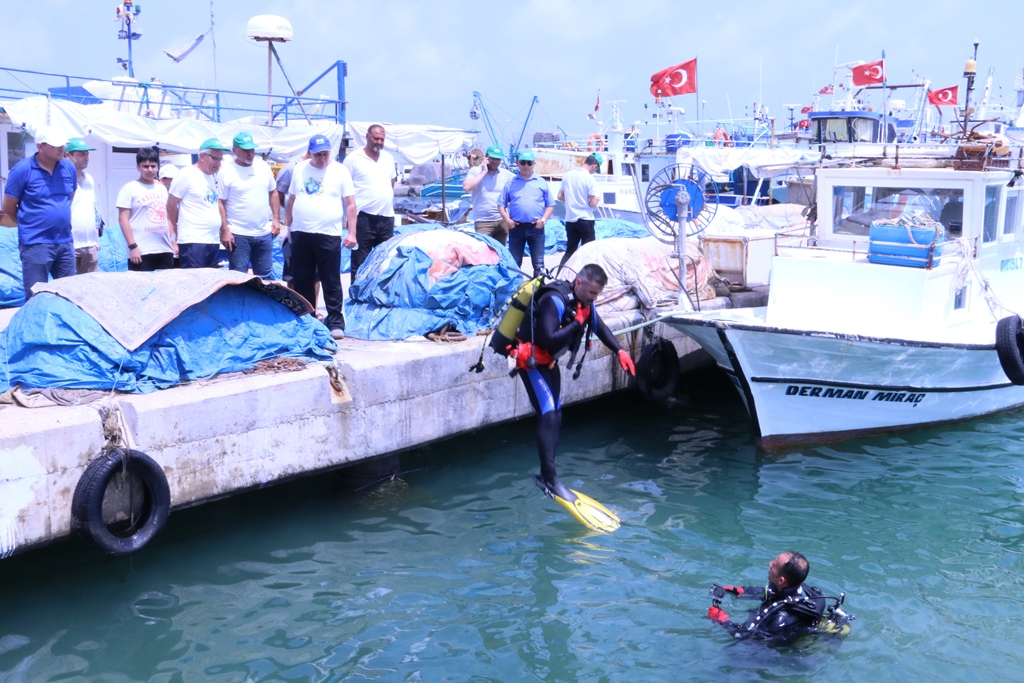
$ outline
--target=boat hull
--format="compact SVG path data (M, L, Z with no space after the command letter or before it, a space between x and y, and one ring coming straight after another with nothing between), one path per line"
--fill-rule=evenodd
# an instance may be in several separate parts
M830 441L875 433L891 432L976 418L1024 406L1024 387L1011 384L1001 368L994 344L946 344L900 339L885 339L776 328L757 323L755 316L745 322L707 315L669 317L665 322L698 342L730 376L739 391L753 420L756 440L762 447L773 448L799 443Z

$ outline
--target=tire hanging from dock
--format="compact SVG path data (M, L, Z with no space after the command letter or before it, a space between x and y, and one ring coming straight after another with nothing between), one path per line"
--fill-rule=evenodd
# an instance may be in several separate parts
M1022 345L1024 345L1024 330L1020 316L1012 315L998 321L996 331L996 350L1002 369L1010 381L1015 385L1024 385L1024 354L1022 354Z
M143 452L127 449L116 449L91 461L77 484L72 503L72 529L98 549L108 554L118 556L134 553L149 543L163 527L169 515L170 497L168 482L159 464ZM112 484L121 492L127 487L129 509L126 515L104 514L104 501ZM137 480L142 486L138 492L132 488ZM140 504L139 509L135 509L136 495Z
M636 375L639 389L642 395L649 400L658 401L664 400L673 394L677 386L679 378L679 360L678 355L672 342L662 337L654 337L651 341L645 344L636 363Z

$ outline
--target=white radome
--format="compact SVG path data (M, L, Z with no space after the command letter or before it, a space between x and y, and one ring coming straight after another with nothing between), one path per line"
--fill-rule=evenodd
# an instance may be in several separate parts
M251 18L246 24L246 38L262 41L287 42L293 40L293 30L289 21L285 18L273 15L259 15Z

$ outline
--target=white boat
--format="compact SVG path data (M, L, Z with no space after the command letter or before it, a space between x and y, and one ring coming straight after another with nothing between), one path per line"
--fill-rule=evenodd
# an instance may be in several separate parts
M838 165L816 170L816 220L811 237L776 236L768 305L760 308L670 314L664 321L696 340L731 378L747 406L758 444L768 448L809 441L819 442L969 419L1024 406L1024 363L1021 359L1021 324L1017 312L1024 310L1024 190L1017 149L1008 154L1000 141L919 149L885 144L868 155L850 147L827 146L822 157Z

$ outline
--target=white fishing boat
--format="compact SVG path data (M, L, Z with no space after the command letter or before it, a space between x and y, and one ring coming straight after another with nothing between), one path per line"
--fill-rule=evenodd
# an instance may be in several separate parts
M757 308L671 314L665 322L697 340L734 382L750 413L757 443L767 448L808 441L824 441L974 418L1024 406L1024 363L1020 349L1024 336L1018 312L1024 310L1024 191L1019 150L1009 150L1002 139L923 148L883 145L866 150L852 146L826 146L823 158L837 165L816 169L816 220L810 237L776 236L768 306Z

